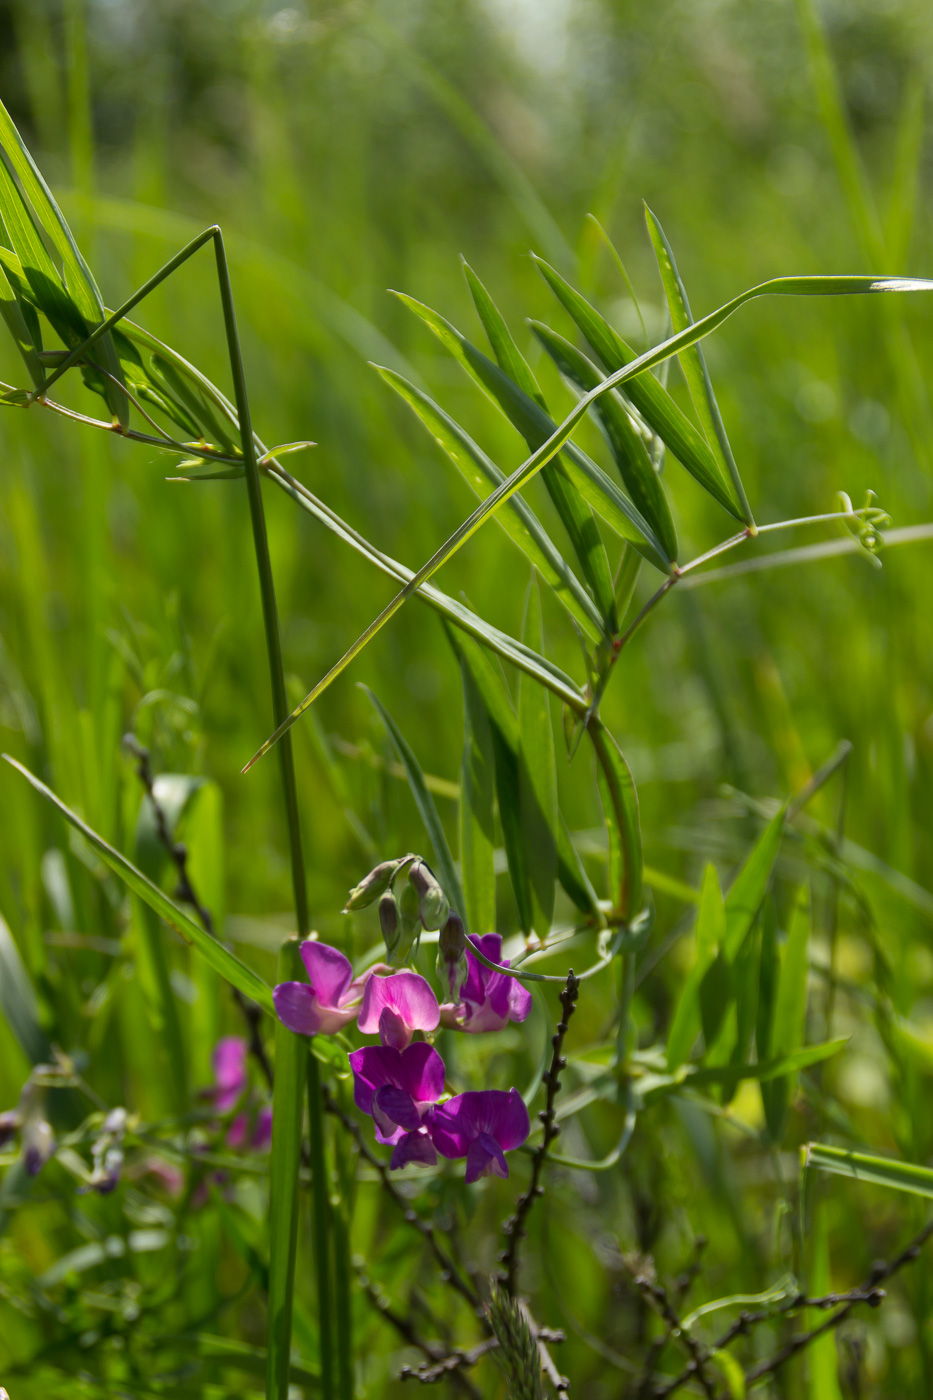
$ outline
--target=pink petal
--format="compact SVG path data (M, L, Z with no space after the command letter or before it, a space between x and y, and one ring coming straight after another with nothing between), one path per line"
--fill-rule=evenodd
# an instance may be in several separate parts
M390 1085L386 1085L376 1090L373 1101L373 1117L378 1111L395 1126L403 1128L407 1131L418 1131L421 1126L421 1116L414 1100L410 1094L403 1090Z
M412 1037L411 1032L402 1017L389 1007L384 1007L379 1018L378 1029L381 1043L401 1051L408 1046Z
M341 1005L341 997L348 990L353 979L351 964L344 954L332 947L313 940L305 940L300 946L300 952L315 994L323 1007L336 1008Z
M532 997L530 991L519 982L516 978L512 978L509 993L509 1018L516 1022L523 1022L530 1012L532 1005Z
M437 1161L437 1153L431 1140L425 1131L405 1133L395 1146L390 1162L390 1169L396 1170L413 1162L432 1167Z
M214 1100L219 1111L225 1112L234 1105L247 1086L246 1064L248 1051L247 1042L241 1037L232 1036L220 1039L214 1047L212 1060L216 1089Z
M504 1154L498 1142L491 1135L483 1133L471 1143L467 1153L465 1180L470 1185L482 1176L493 1175L503 1178L509 1177L509 1171Z
M315 995L309 984L295 981L279 984L273 988L273 998L277 1016L287 1028L298 1034L311 1035L321 1030L321 1021Z
M428 982L418 974L408 970L403 970L389 976L372 975L366 983L359 1020L359 1028L365 1034L374 1034L378 1029L382 1011L386 1008L391 1010L412 1030L434 1031L438 1026L440 1013L436 997Z

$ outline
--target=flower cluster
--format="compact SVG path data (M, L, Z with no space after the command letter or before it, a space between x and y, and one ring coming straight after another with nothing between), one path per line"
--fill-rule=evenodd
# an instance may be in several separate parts
M357 979L343 952L311 939L299 948L309 981L281 983L273 991L279 1020L298 1034L335 1034L355 1022L360 1033L379 1037L379 1043L354 1050L349 1056L356 1106L373 1120L377 1140L393 1148L389 1166L394 1170L412 1163L434 1166L440 1157L466 1160L466 1182L488 1175L509 1176L505 1153L522 1145L531 1131L527 1109L517 1090L484 1089L448 1096L444 1060L428 1038L442 1027L476 1034L501 1029L511 1021L524 1022L531 1008L531 995L513 978L487 967L479 958L506 969L500 935L467 936L427 864L409 856L401 861L383 862L351 894L347 908L359 908L379 900L379 916L391 964L378 963ZM410 960L422 930L439 933L438 978L450 1000L440 1005L427 979L409 968L398 968L399 954ZM408 866L408 880L399 900L391 887L396 876Z

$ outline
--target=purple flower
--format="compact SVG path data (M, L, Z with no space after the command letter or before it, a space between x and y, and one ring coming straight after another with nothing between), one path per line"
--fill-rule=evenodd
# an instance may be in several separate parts
M402 970L386 976L372 975L367 979L357 1027L364 1034L378 1033L383 1044L401 1052L410 1044L414 1030L433 1031L439 1025L440 1011L436 997L427 981L414 971Z
M522 1022L528 1017L532 1002L531 995L516 978L492 971L480 963L469 950L471 944L490 961L507 968L510 962L501 958L502 938L497 932L480 936L470 935L467 940L466 956L469 975L461 988L459 1004L446 1004L441 1007L441 1024L473 1033L501 1030L511 1021Z
M277 985L272 992L278 1018L293 1032L305 1035L336 1033L356 1017L365 979L354 981L351 964L339 950L313 940L305 940L299 948L309 977L309 983L293 981Z
M224 1113L233 1108L248 1086L247 1065L248 1045L242 1037L231 1036L220 1039L215 1046L212 1057L215 1085L211 1093L218 1111Z
M21 1118L17 1110L7 1110L0 1114L0 1149L4 1148L17 1134L21 1125Z
M396 1169L413 1160L431 1166L438 1160L429 1133L431 1109L443 1093L446 1073L444 1063L436 1050L424 1042L416 1042L401 1051L390 1046L369 1046L351 1053L349 1059L354 1078L354 1099L358 1108L373 1117L377 1140L394 1146L389 1168Z
M272 1122L272 1108L267 1106L259 1109L254 1117L246 1112L237 1114L232 1121L225 1138L225 1145L233 1151L244 1150L261 1151L266 1149L271 1145Z
M28 1175L34 1177L39 1173L55 1151L55 1140L53 1130L47 1120L37 1114L28 1116L23 1121L21 1136L21 1155Z
M454 1097L434 1110L431 1131L436 1150L448 1158L466 1158L466 1183L470 1184L482 1176L493 1175L505 1178L510 1174L504 1153L522 1145L529 1135L530 1125L528 1111L518 1091L514 1087L508 1092L501 1090L470 1091Z

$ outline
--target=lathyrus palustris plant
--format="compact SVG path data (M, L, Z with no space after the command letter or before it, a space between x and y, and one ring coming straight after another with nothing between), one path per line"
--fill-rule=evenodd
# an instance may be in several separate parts
M50 192L4 109L0 108L0 309L24 365L26 386L2 386L0 401L14 412L42 409L169 454L175 479L246 481L270 666L274 731L251 762L278 746L299 941L283 945L275 991L24 769L120 879L185 939L246 1000L277 1019L268 1268L268 1396L288 1394L304 1096L308 1101L318 1328L317 1380L324 1397L353 1393L354 1348L350 1249L355 1162L364 1161L423 1242L450 1291L455 1325L486 1332L470 1351L450 1351L384 1306L371 1279L361 1285L407 1341L424 1351L423 1381L450 1374L467 1393L477 1393L465 1369L498 1347L514 1394L541 1394L540 1375L526 1375L530 1355L559 1395L567 1389L546 1348L549 1334L517 1303L521 1241L549 1159L579 1170L607 1170L623 1159L637 1122L672 1095L701 1090L713 1106L726 1107L742 1079L761 1081L769 1144L780 1143L798 1072L838 1051L841 1040L804 1044L809 903L800 895L782 944L767 891L783 834L817 784L771 816L724 893L710 865L698 896L695 960L660 1044L639 1047L629 1019L638 958L652 931L652 906L643 868L637 798L625 757L601 717L601 699L632 637L670 591L731 548L792 525L842 524L868 555L878 549L888 519L873 503L789 521L755 521L702 355L702 341L745 303L761 295L828 296L933 290L930 281L897 277L787 277L765 281L695 322L665 233L649 210L648 226L668 304L673 333L639 352L555 269L538 259L542 277L580 336L576 344L535 320L532 335L578 398L564 418L552 411L529 363L477 275L464 271L491 354L479 349L441 315L408 296L402 298L514 428L530 455L508 473L428 394L388 368L378 372L411 407L481 500L475 512L415 571L360 535L281 464L306 441L268 448L253 430L222 233L209 227L111 313ZM377 902L388 965L355 969L343 952L308 938L310 928L290 728L413 596L438 613L462 676L465 721L458 866L414 751L375 695L370 697L407 778L432 848L433 866L413 855L381 861L351 894L348 909ZM268 480L372 566L397 581L401 591L295 710L289 710L261 488ZM465 1183L511 1174L505 1153L526 1148L532 1176L506 1226L502 1283L484 1312L481 1289L444 1239L446 1225L426 1218L393 1182L392 1170L440 1172L445 1159L465 1159ZM531 1002L526 985L560 985L563 1015L529 1100L544 1086L540 1139L533 1137L525 1098L512 1085L452 1083L434 1039L523 1025ZM149 293L206 244L213 248L233 386L232 401L178 353L129 318ZM622 1136L603 1160L553 1154L568 1021L589 980L620 970L613 1022L586 1051L587 1088L562 1104L565 1120L604 1100L623 1108ZM492 516L533 568L520 639L504 633L431 582L442 566ZM550 697L561 705L567 750L589 746L607 819L606 886L595 890L560 812ZM696 558L682 560L662 466L675 458L724 513L730 533ZM582 677L574 680L545 655L540 589L548 590L582 643ZM494 856L500 838L517 918L517 946L503 959ZM103 418L57 403L54 386L74 369L108 410ZM523 492L539 474L560 523L561 543L552 539ZM378 1157L344 1099L348 1050L356 1101L393 1155ZM676 357L686 380L695 416L685 414L664 385L664 368ZM602 430L603 465L580 446L574 431L588 417ZM94 1161L117 1163L116 1134L103 1120ZM437 993L416 966L430 940L437 940ZM710 1385L703 1348L692 1340L686 1377ZM673 1334L668 1295L642 1270L646 1289ZM534 971L536 965L566 956L572 940L578 973ZM8 1114L5 1135L24 1132L26 1109ZM380 1043L353 1049L347 1037L353 1025ZM640 610L632 604L642 573L654 581ZM841 1171L840 1159L813 1150L810 1163ZM557 888L573 917L555 930ZM788 1288L783 1300L803 1307L803 1295ZM120 1169L98 1173L109 1190ZM129 1150L121 1118L118 1153Z

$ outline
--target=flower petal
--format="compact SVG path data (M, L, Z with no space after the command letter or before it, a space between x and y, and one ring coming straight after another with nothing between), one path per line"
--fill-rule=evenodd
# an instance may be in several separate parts
M440 1013L436 997L428 982L418 974L409 970L403 970L389 976L371 976L366 983L359 1020L359 1028L365 1034L373 1034L378 1030L382 1009L391 1009L412 1030L434 1031L438 1026Z
M443 1092L446 1075L445 1064L436 1049L424 1042L415 1042L401 1053L401 1075L399 1087L406 1089L417 1103L435 1104Z
M402 1017L391 1008L386 1005L379 1016L378 1029L381 1043L401 1051L407 1047L411 1040L412 1034Z
M423 1131L410 1132L403 1135L395 1146L389 1165L391 1170L396 1170L413 1162L428 1166L437 1165L437 1152L427 1132Z
M420 1113L412 1096L404 1090L390 1085L384 1085L375 1092L373 1100L373 1117L379 1112L395 1126L403 1128L407 1131L418 1131L422 1126Z
M309 939L301 943L299 950L315 994L323 1007L336 1008L341 1005L341 997L348 989L353 979L351 964L343 953L328 945Z
M225 1112L234 1105L247 1086L247 1077L246 1066L248 1050L247 1043L242 1037L232 1036L221 1038L214 1047L212 1059L216 1090L213 1098L219 1112Z
M523 1022L530 1012L532 1004L532 997L530 991L519 982L517 978L510 978L508 1011L509 1019L515 1022Z
M465 1180L470 1185L482 1176L493 1175L503 1178L509 1177L509 1171L504 1154L498 1142L490 1134L482 1133L471 1143L467 1153Z
M316 998L311 986L307 983L295 981L279 984L273 988L273 998L277 1016L287 1028L298 1034L311 1035L323 1029Z

